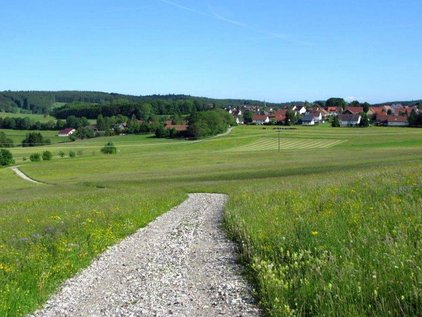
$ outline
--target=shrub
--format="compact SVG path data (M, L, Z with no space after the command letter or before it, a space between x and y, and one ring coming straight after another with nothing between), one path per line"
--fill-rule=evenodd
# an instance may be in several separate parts
M111 141L107 143L101 150L102 153L107 154L116 154L117 152L117 150L113 143Z
M59 151L58 155L62 158L65 156L65 152L63 151Z
M69 157L73 158L77 156L76 155L75 151L69 151Z
M44 151L42 155L42 159L46 161L51 160L53 155L52 154L50 151Z
M6 134L4 132L0 132L0 147L13 147L14 145L13 140L9 138L7 138Z
M34 162L38 162L41 161L41 155L38 153L34 153L30 155L30 161Z
M28 134L27 134L25 139L22 142L22 146L25 147L41 146L42 145L50 144L52 142L48 139L45 139L40 132L32 132Z
M15 163L12 153L8 150L4 149L1 149L0 152L0 166L6 166L11 165Z

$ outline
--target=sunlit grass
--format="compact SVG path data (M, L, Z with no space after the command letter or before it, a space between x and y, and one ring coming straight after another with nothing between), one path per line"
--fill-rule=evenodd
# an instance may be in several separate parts
M419 246L421 226L420 210L421 200L419 171L422 167L422 129L383 128L353 129L318 127L281 130L281 142L296 142L303 145L301 149L285 147L281 152L277 151L277 131L270 127L236 127L229 136L196 141L156 139L150 135L107 137L33 148L11 148L19 167L30 176L50 185L40 185L24 182L9 169L0 169L0 316L22 315L35 309L66 279L85 266L108 246L115 243L183 200L188 192L221 192L230 195L226 218L231 235L243 244L243 258L258 287L260 302L270 315L288 315L289 311L301 315L386 315L421 313L414 308L420 307L421 271ZM22 158L49 149L53 154L53 161L33 163ZM118 154L111 156L101 155L100 148L110 140L117 146ZM250 147L264 142L272 142L268 148ZM68 158L69 150L77 153L76 158ZM60 150L65 153L64 159L59 156ZM398 262L401 270L394 270Z

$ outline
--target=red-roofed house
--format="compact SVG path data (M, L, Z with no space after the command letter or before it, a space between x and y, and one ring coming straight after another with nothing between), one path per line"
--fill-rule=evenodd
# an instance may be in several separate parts
M347 106L343 112L343 114L359 114L363 112L363 107L357 106Z
M167 120L165 123L165 128L166 130L170 130L174 129L177 132L186 132L188 129L188 125L186 124L173 124L171 120Z
M395 126L408 126L409 124L408 120L406 116L402 116L384 115L379 115L381 116L377 116L377 120L376 120L378 125Z
M274 114L274 120L279 123L284 123L286 119L286 116L287 110L277 110Z
M327 107L326 110L330 116L334 116L338 115L341 110L340 111L339 107Z
M258 125L262 125L266 123L269 123L270 121L269 117L266 115L254 114L252 119L252 123Z

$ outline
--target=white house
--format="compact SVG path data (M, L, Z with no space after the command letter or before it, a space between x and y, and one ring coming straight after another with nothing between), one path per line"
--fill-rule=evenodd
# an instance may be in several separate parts
M235 120L238 125L241 124L245 123L243 121L243 119L242 119L238 116L234 116Z
M313 114L309 113L305 113L305 114L301 121L302 123L302 125L311 126L315 125L315 120Z
M340 114L342 115L338 115L338 118L340 126L356 126L360 124L361 120L361 115L357 114Z
M252 123L256 124L257 125L262 125L270 122L269 116L265 115L254 114L252 119Z
M58 134L59 137L67 137L71 135L76 132L76 130L72 128L66 128L61 130L60 130Z
M389 116L388 122L388 126L408 126L409 124L407 117L403 116Z
M306 108L303 106L295 106L291 109L293 110L298 114L300 115L306 113Z
M378 125L391 126L408 126L409 124L408 120L406 116L399 116L389 115L385 115L383 116L377 116L377 123Z
M322 112L318 111L315 111L311 112L311 114L312 115L315 122L316 123L323 123L324 121L323 122L323 117Z

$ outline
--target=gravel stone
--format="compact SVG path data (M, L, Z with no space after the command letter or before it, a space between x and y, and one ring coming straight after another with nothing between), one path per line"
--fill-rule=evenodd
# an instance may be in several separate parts
M31 315L35 317L50 316L260 316L261 314L251 294L251 290L242 276L242 268L237 262L236 245L227 238L222 227L223 210L227 197L220 194L190 194L187 200L116 245L111 247L99 257L86 269L64 283L59 292L50 299L42 309Z

